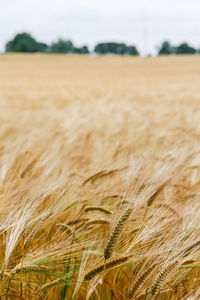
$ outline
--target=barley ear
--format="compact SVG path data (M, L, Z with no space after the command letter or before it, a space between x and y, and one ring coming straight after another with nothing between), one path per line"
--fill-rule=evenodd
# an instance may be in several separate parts
M24 243L24 249L27 249L28 248L30 243L32 239L35 235L39 229L39 228L43 226L44 223L48 220L51 215L51 213L46 214L44 217L43 216L33 229L27 237Z
M87 212L94 211L98 211L107 215L112 215L112 212L109 210L103 207L97 206L87 206L84 211Z
M106 271L107 270L117 266L125 262L129 259L129 256L125 256L123 257L122 257L115 259L111 261L105 262L107 263L102 263L102 264L95 268L94 268L85 275L84 280L90 280L98 274L102 272L104 269L104 267Z
M105 260L109 259L111 257L112 251L117 239L124 224L130 215L131 213L131 209L127 209L123 214L117 225L116 225L114 230L104 251L104 256Z
M154 264L148 268L138 279L129 291L128 294L128 298L131 299L132 299L134 295L139 288L147 277L152 271L156 266L158 264Z
M157 277L155 281L151 287L150 288L149 293L149 297L146 299L151 299L158 291L161 285L161 284L169 273L171 272L173 268L177 265L178 261L176 261L170 264L161 272L160 273Z

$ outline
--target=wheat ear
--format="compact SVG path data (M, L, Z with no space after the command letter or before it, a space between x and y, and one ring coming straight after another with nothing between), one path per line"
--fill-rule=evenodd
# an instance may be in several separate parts
M111 268L119 265L127 261L130 257L131 256L124 256L126 257L121 257L113 260L106 263L102 263L102 264L95 268L90 271L85 275L84 280L90 280L95 276L104 270L104 266L106 271L107 270Z
M11 273L12 274L21 273L19 272L26 273L45 273L49 271L50 269L47 267L43 266L29 265L30 266L25 266L21 268L21 266L14 268Z
M27 237L24 244L24 249L27 249L32 239L37 232L40 227L46 222L51 215L51 213L46 214L44 217L43 216L33 229Z
M116 225L114 230L106 247L104 251L104 256L105 260L110 258L110 257L112 253L113 248L121 230L126 220L127 220L131 213L131 209L127 209L123 214L117 225Z
M138 289L147 277L152 271L156 266L158 264L154 264L148 268L138 279L128 293L128 298L131 299L132 299L134 295Z
M113 213L111 211L103 207L95 206L89 206L85 208L85 212L94 211L98 211L104 213L108 215L110 215Z
M149 295L148 299L150 299L157 293L159 289L161 284L166 277L172 270L176 265L177 265L178 261L176 261L170 264L161 272L160 273L157 277L155 281L152 286L151 286L149 291Z

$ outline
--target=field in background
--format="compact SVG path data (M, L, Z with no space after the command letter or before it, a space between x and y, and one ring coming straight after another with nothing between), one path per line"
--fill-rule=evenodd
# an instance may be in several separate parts
M200 265L200 130L200 56L146 58L69 56L55 55L0 55L0 242L0 260L1 278L0 293L4 299L88 299L199 299Z

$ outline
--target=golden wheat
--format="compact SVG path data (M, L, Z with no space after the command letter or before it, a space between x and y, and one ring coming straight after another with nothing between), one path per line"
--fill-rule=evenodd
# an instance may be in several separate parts
M199 76L200 56L142 58L105 56L99 57L60 55L0 55L0 195L0 294L2 298L66 300L99 299L153 298L158 299L198 299L200 278L199 247L200 225L200 143Z

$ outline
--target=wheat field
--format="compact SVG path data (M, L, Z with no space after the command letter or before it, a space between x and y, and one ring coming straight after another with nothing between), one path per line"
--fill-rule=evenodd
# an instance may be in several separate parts
M200 122L200 56L143 58L121 57L103 57L48 55L9 55L1 54L0 59L0 197L0 299L74 299L78 300L165 299L200 299Z

